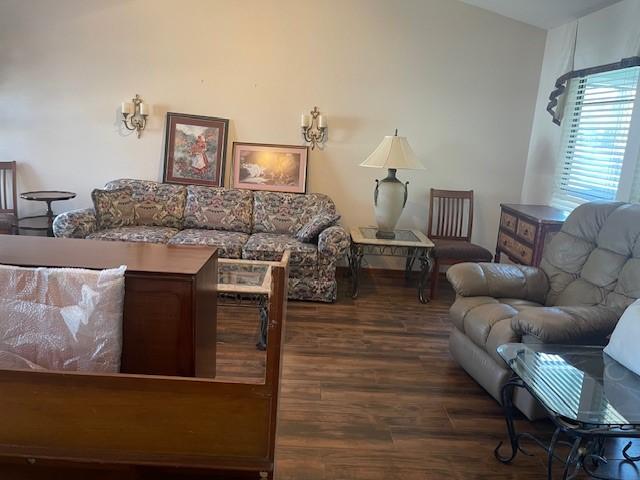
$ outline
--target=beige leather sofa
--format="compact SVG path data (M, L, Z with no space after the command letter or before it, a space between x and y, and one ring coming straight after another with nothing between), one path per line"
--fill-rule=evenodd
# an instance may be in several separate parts
M568 218L560 231L546 246L540 268L505 264L479 263L458 264L449 269L447 276L458 296L450 309L450 319L454 326L450 338L450 351L459 364L496 399L500 400L501 388L510 376L510 371L496 351L499 345L509 342L537 342L561 344L604 344L625 308L640 296L640 205L615 202L585 204L575 209ZM539 410L531 397L523 391L516 391L515 404L531 419L539 417Z

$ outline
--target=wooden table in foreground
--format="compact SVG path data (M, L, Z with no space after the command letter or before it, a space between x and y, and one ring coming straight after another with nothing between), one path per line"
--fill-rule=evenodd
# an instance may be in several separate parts
M217 251L209 247L178 247L141 243L115 242L73 239L0 235L0 264L28 267L66 267L96 269L105 269L126 265L123 329L122 373L186 376L215 376L216 332L216 287Z

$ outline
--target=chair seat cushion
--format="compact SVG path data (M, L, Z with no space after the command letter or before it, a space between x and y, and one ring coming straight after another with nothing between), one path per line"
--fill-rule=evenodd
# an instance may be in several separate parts
M149 226L128 226L97 231L87 236L87 239L114 241L145 242L152 243L167 243L167 241L179 232L176 228Z
M291 254L290 261L290 265L305 266L313 266L317 265L317 245L309 243L305 243L301 242L291 235L283 234L261 233L254 233L249 239L243 249L243 258L255 260L280 261L282 254L285 250L290 250Z
M219 257L238 259L242 258L242 249L249 239L249 235L245 233L216 230L190 229L180 231L167 242L171 245L203 245L216 247L218 250Z
M454 259L462 261L475 261L479 262L492 260L492 255L490 251L483 247L466 241L458 240L434 239L433 242L435 245L433 252L434 257L440 259Z

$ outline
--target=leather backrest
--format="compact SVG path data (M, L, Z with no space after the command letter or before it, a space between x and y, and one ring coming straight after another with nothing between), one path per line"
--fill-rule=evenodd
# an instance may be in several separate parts
M550 290L545 303L552 306L606 305L622 312L631 303L640 296L640 204L627 204L619 202L592 202L577 207L568 217L561 230L546 246L541 266L549 278Z

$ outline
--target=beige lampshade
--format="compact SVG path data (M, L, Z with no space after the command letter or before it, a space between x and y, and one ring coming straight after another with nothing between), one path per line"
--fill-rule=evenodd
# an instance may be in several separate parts
M363 162L359 165L366 167L398 169L407 169L424 170L425 168L415 155L408 142L406 137L398 136L385 136L383 140L373 153Z

